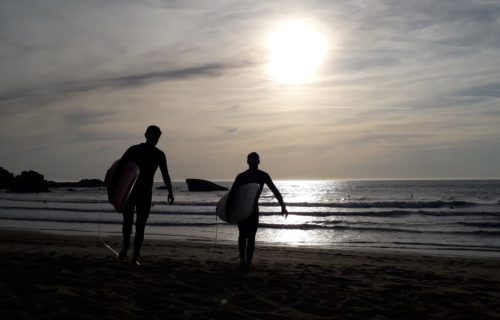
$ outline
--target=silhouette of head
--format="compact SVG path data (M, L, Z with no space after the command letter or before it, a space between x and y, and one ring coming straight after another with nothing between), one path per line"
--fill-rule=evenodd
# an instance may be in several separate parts
M255 152L251 152L247 157L247 162L250 168L252 168L256 169L260 163L260 160L259 155Z
M155 145L157 144L162 133L159 127L154 125L152 125L148 127L145 133L146 141L149 144Z

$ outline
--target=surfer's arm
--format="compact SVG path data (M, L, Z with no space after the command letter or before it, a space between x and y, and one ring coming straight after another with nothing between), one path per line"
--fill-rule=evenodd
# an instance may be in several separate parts
M285 217L285 219L288 215L288 212L282 196L281 194L270 177L269 175L266 180L266 184L272 192L277 200L281 206L281 209L282 213Z
M172 204L174 201L172 186L170 175L169 175L167 163L165 155L163 153L162 157L162 161L160 163L160 169L163 179L163 180L168 191L168 196L169 204Z

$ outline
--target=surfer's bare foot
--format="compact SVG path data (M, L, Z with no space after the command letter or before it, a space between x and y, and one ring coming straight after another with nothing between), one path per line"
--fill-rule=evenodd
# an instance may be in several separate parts
M138 262L139 256L135 251L134 253L131 260L131 264L140 266L141 264Z
M136 259L132 259L131 262L132 265L141 266L141 263Z
M122 249L119 254L118 256L119 260L124 260L127 254L127 250L126 249Z

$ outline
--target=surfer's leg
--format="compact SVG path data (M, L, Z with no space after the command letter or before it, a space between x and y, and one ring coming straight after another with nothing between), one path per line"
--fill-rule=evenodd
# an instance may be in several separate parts
M136 262L138 260L143 241L145 228L150 211L151 199L143 199L143 201L139 201L137 206L137 210L136 229L134 240L134 251L133 255L132 262Z
M252 236L254 237L249 237L248 240L247 250L246 254L247 254L246 262L247 266L250 266L252 263L253 254L255 249L255 235Z
M246 264L247 266L251 266L254 252L255 248L255 240L256 234L258 227L258 220L257 223L252 227L247 236L248 240L247 248L246 253Z
M243 267L245 264L245 260L246 252L245 254L246 248L246 236L242 234L241 235L241 231L238 240L239 251L240 263Z
M238 239L239 253L240 263L241 267L246 266L246 257L247 237L247 229L245 223L238 223L239 235Z
M133 222L134 208L133 206L130 207L125 209L123 213L123 224L122 228L123 242L122 248L119 254L119 259L122 260L124 259L126 255L129 248Z
M259 220L258 213L256 213L238 224L239 234L238 242L240 253L240 260L241 266L246 267L251 265L254 251L255 247L255 236L258 228L258 224Z

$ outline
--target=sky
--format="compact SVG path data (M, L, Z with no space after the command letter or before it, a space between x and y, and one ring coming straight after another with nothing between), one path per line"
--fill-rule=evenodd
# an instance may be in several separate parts
M261 167L276 180L315 179L418 179L500 178L500 2L496 0L413 0L266 1L72 0L0 0L0 166L16 174L29 169L38 171L50 180L78 180L84 178L103 178L108 167L131 145L143 142L146 126L156 124L164 131L157 147L166 152L170 174L175 181L190 178L230 180L246 168L246 155L254 150L261 155ZM311 27L321 39L323 51L314 70L304 82L279 81L270 72L272 35L290 21L300 21ZM306 43L298 43L298 48L312 47Z

